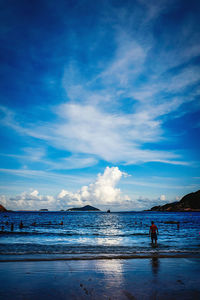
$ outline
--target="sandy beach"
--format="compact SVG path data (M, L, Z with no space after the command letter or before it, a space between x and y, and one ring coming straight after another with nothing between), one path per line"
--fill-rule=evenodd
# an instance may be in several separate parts
M100 299L200 299L200 258L165 258L151 257L153 258L121 259L79 260L33 261L8 261L0 262L0 280L1 284L0 295L0 299Z

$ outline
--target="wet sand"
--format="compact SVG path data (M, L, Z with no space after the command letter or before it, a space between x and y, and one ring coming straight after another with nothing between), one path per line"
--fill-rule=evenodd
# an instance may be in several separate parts
M23 300L41 299L138 299L200 299L200 258L165 258L151 257L153 258L133 259L112 259L90 260L82 260L32 261L0 262L0 299L25 299Z

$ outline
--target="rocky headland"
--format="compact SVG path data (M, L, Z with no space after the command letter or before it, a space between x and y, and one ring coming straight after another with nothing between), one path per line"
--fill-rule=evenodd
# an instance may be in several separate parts
M6 212L7 210L4 206L0 204L0 212Z
M150 211L168 211L172 212L185 211L200 211L200 190L196 191L196 192L185 195L180 201L166 204L161 206L155 206L150 209Z

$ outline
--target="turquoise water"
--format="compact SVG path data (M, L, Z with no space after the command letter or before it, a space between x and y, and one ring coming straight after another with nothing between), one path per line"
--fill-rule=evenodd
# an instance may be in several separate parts
M14 255L23 254L61 254L77 256L84 255L90 256L101 255L105 255L109 256L116 255L121 255L148 254L156 251L164 254L189 253L200 254L200 213L194 212L177 213L147 212L121 212L117 213L89 212L8 212L4 213L0 213L0 227L5 226L0 235L0 254L5 255L10 254ZM152 219L158 227L159 231L157 248L152 248L148 234L151 221ZM169 221L180 221L180 228L178 229L176 224L165 224ZM19 230L19 224L22 220L24 227ZM14 230L11 232L11 223L14 223Z

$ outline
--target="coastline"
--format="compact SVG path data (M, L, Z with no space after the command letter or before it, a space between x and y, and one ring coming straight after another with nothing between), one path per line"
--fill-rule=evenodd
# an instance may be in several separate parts
M8 218L2 219L5 232L1 233L0 254L0 280L1 284L0 299L16 300L49 299L90 299L109 300L120 299L200 299L200 266L199 233L200 228L199 213L172 213L159 213L155 212L135 213L92 214L74 213L44 213L40 214L36 213L17 213L7 214ZM159 226L158 247L152 246L148 233L151 217ZM9 232L11 222L14 222L14 232ZM21 219L24 225L23 230L18 228ZM179 229L176 222L181 222Z
M151 258L119 259L70 260L38 261L30 261L0 262L0 280L1 284L0 295L1 299L63 299L134 299L200 299L200 258L160 258L153 256Z
M173 258L176 259L183 258L200 259L200 251L189 252L185 252L182 251L178 252L165 253L161 252L150 252L127 254L90 254L86 255L80 254L81 255L76 254L72 255L73 254L13 254L15 255L9 254L0 254L0 263L7 262L28 262L49 261L82 261L86 260L90 261L95 260L116 260L120 259L121 260L144 259L150 259L154 258L163 259Z

